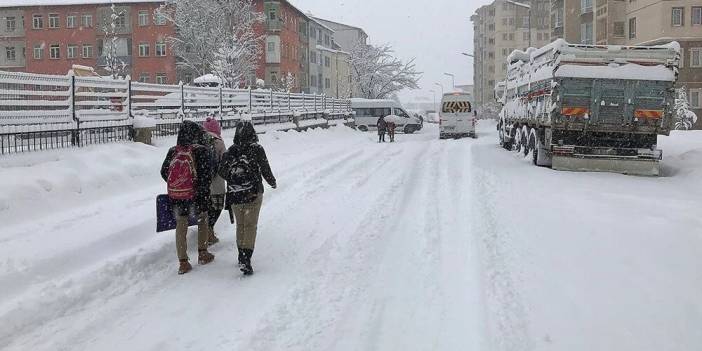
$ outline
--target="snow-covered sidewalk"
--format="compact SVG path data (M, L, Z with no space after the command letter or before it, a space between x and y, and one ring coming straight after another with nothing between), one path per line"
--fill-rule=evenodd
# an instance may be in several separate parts
M439 141L436 126L428 125L417 135L398 135L398 143L378 145L372 133L364 134L341 126L304 132L269 132L261 136L280 186L266 193L254 263L257 274L244 280L235 267L234 230L224 214L216 228L223 242L213 247L215 262L178 277L173 233L155 234L154 197L165 188L157 170L174 138L162 139L155 148L136 144L116 144L0 158L0 222L4 223L0 240L0 349L15 350L642 350L690 350L702 348L702 276L696 266L702 256L702 234L698 206L702 190L702 138L699 133L677 133L660 141L666 154L663 178L644 178L607 174L558 172L531 166L528 161L495 145L494 125L481 121L479 140ZM196 235L190 233L190 253L194 256Z

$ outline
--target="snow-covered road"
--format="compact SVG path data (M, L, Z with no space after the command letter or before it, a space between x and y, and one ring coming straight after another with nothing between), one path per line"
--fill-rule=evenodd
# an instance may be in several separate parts
M702 195L702 143L697 133L663 140L663 148L670 151L664 178L641 178L607 174L562 173L531 166L528 161L495 146L494 124L481 124L479 140L439 141L435 125L416 135L398 135L399 143L378 145L372 136L341 127L300 133L271 133L262 138L281 187L266 193L254 263L257 275L243 279L235 267L234 230L224 214L217 228L222 242L214 247L215 262L178 277L172 233L154 234L154 195L164 190L157 172L169 141L155 148L128 144L102 146L51 154L20 155L0 161L0 175L11 182L0 186L0 220L8 224L0 233L0 350L629 350L689 350L702 348L702 276L699 269L702 241L699 200ZM190 252L194 256L195 236L191 231Z

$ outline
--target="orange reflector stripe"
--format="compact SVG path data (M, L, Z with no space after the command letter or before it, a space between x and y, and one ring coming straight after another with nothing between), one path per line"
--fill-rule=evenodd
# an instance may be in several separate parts
M567 116L573 116L580 117L584 116L590 112L588 108L574 107L563 107L561 113L562 115Z
M634 114L636 118L651 119L660 119L664 116L664 111L662 110L646 110L638 109L640 110L635 110L635 114Z

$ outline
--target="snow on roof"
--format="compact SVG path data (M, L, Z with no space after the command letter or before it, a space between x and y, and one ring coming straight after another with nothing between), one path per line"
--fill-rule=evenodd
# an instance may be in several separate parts
M310 12L308 16L318 21L329 23L340 26L361 31L363 33L367 36L368 36L364 29L361 28L356 26L353 26L338 22L325 19L313 16Z
M518 2L510 0L507 1L507 3L510 3L517 6L523 7L529 9L532 7L528 4Z
M92 5L109 4L116 3L114 4L131 3L164 3L166 0L3 0L0 4L0 8L9 7L18 7L41 6L54 6L77 5Z
M351 55L349 53L341 50L336 50L322 46L322 45L317 44L316 47L317 50L329 52L334 53L347 54Z

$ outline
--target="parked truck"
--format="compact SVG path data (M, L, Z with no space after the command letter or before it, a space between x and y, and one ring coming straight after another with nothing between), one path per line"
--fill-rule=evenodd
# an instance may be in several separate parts
M674 85L677 80L681 49L677 43L651 47L588 45L576 45L558 40L542 48L514 52L510 55L506 81L497 84L495 91L497 99L503 106L497 126L500 144L506 149L523 152L526 158L531 152L534 165L551 167L556 170L617 172L625 174L659 176L663 150L657 148L658 135L668 135L674 124L673 110L675 95Z

